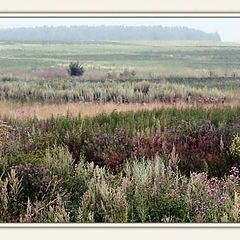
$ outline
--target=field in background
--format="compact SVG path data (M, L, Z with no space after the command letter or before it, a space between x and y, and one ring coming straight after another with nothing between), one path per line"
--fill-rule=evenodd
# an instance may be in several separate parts
M225 103L227 101L239 101L240 73L239 69L240 57L238 53L240 49L240 44L236 43L202 42L185 41L181 42L170 41L166 42L154 41L85 41L77 43L30 43L0 42L0 100L20 103L45 104L89 102L106 103L112 102L117 104L128 103L148 103L155 102L168 103L185 102L191 104L197 103L202 104ZM86 71L82 77L69 77L66 70L70 61L77 61L83 64Z
M208 42L174 41L84 41L77 43L46 43L24 42L20 43L10 42L0 42L0 72L7 73L24 74L30 74L30 78L44 71L53 71L60 70L65 71L70 61L74 61L79 60L86 68L86 78L90 78L94 75L100 74L100 78L110 72L114 72L119 73L125 69L134 70L141 76L142 73L145 77L154 76L173 76L177 75L190 76L208 76L210 71L218 73L222 75L226 74L230 75L235 72L239 73L240 55L239 57L240 43L234 43Z

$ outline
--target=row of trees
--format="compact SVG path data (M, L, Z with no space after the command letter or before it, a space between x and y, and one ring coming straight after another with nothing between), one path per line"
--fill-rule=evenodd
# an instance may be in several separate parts
M63 26L57 27L45 26L42 27L22 28L0 29L0 40L21 41L26 41L24 40L33 41L77 41L86 40L84 41L93 40L194 40L217 41L222 41L218 33L206 33L202 31L185 27L181 27L145 26L69 26L71 27Z

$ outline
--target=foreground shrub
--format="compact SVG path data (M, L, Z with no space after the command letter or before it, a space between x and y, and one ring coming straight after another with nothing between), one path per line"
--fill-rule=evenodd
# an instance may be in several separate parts
M131 139L126 132L122 129L116 129L114 134L104 133L100 132L92 133L92 137L89 142L86 140L84 144L84 153L86 156L86 158L101 166L107 165L105 166L113 168L117 169L122 166L124 160L128 159L130 156L130 150L132 147L132 143Z
M157 156L151 159L138 159L126 162L120 172L116 174L104 167L81 161L77 167L72 171L70 162L58 167L54 162L58 157L71 159L71 154L67 153L67 149L59 149L62 153L48 156L48 166L52 165L54 172L58 172L59 175L66 174L64 182L58 183L62 186L65 181L68 186L68 195L64 195L58 184L53 185L51 181L55 176L45 167L41 168L27 164L13 167L5 178L0 177L0 221L5 222L106 222L114 223L131 222L203 222L207 223L214 222L240 222L240 177L238 168L232 167L229 175L222 178L211 177L205 172L198 173L192 172L188 178L179 172L176 154L173 152L165 158Z
M2 175L0 178L0 222L4 222L19 221L19 215L22 209L22 203L19 199L19 195L21 194L21 179L20 179L16 176L16 172L12 169L5 179L3 179Z
M56 195L56 191L60 186L60 181L55 174L54 176L51 171L47 168L43 166L34 165L27 163L25 163L12 167L13 170L15 170L16 174L21 180L21 188L22 186L21 197L22 201L27 201L28 197L31 201L37 201L35 200L42 201L46 199L44 198L52 198L55 193Z
M189 178L179 174L176 169L176 163L172 157L166 162L158 156L153 161L145 160L126 164L124 170L124 175L119 176L117 181L104 169L96 167L92 178L89 183L89 187L84 195L79 210L79 221L82 222L179 222L238 222L240 210L239 205L240 202L239 173L237 168L232 168L229 176L221 179L217 178L208 178L207 173L192 173Z

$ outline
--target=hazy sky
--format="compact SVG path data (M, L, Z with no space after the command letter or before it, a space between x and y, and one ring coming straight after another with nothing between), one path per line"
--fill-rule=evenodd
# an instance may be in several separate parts
M138 25L151 25L174 26L184 26L197 29L202 30L206 32L217 32L220 34L222 41L240 41L240 33L239 29L240 23L240 18L0 18L0 28L17 27L28 27L48 25L53 26L57 26L64 25L68 26L75 25L131 25L135 26Z

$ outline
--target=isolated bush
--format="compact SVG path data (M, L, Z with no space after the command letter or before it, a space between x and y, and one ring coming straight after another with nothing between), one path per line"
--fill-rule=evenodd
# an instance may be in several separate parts
M83 66L78 63L80 62L71 62L69 65L68 70L67 68L68 73L72 76L82 76L85 70L84 70Z

